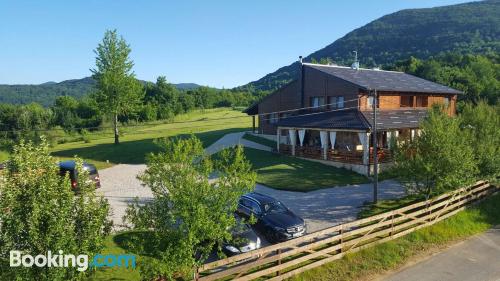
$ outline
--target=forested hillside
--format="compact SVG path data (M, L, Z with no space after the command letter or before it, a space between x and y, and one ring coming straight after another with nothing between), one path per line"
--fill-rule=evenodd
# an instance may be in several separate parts
M357 49L361 65L365 67L370 67L391 64L399 60L406 59L412 56L421 59L426 59L443 53L450 52L461 54L483 54L500 52L500 0L490 0L449 6L421 9L414 9L404 10L384 16L366 25L351 32L327 46L305 57L305 61L319 60L323 58L330 58L333 62L343 65L350 65L354 59L352 52ZM244 86L244 88L263 90L271 90L279 87L297 77L299 68L297 61Z
M39 103L45 106L49 106L53 105L57 97L62 96L70 96L79 99L93 91L96 83L90 76L82 79L75 79L63 81L59 83L49 82L37 85L0 85L0 103L25 104L33 102ZM173 84L180 90L190 90L198 88L200 86L194 83L181 83L179 84ZM144 84L148 82L140 81Z
M435 57L431 59L422 60L412 57L408 59L396 62L395 64L387 67L388 69L402 71L464 91L464 95L459 95L459 101L469 101L477 104L480 100L484 100L491 104L498 104L500 97L500 56L497 54L491 54L486 56L476 55L447 54Z

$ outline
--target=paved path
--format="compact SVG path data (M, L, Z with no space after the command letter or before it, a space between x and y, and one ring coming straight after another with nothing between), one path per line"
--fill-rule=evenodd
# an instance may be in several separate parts
M245 132L239 132L227 134L205 149L206 153L210 155L216 153L225 148L233 147L239 144L245 146L243 147L248 147L262 150L267 151L271 151L271 148L267 146L250 141L242 138Z
M414 265L406 268L383 279L389 281L397 281L401 280L410 281L419 281L423 280L430 281L453 281L457 280L466 281L474 281L478 280L485 281L500 281L500 226L496 226L485 233L474 237L466 241L453 246L446 250Z
M355 220L359 212L366 201L371 201L373 197L373 188L372 184L362 184L328 188L307 192L308 193L277 190L258 184L257 185L255 191L269 195L283 202L287 207L306 220L308 228L308 232L313 232L342 223ZM404 188L397 181L388 180L379 183L379 199L391 199L403 197L406 194Z

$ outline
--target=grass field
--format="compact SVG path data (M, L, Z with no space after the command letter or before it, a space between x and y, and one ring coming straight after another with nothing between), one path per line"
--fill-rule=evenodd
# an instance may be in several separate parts
M71 158L76 155L94 164L100 169L121 163L132 164L144 163L146 153L158 151L158 147L153 143L154 139L163 137L195 135L201 139L205 147L208 146L227 133L251 129L251 118L241 112L227 108L217 108L200 111L200 110L176 116L172 123L163 123L159 122L142 125L124 126L120 128L121 135L120 139L121 144L117 146L113 144L114 138L111 129L89 133L85 138L89 141L78 140L81 136L62 135L59 140L63 139L68 142L55 145L52 149L53 155L63 159ZM8 159L8 153L0 150L0 162Z
M291 280L356 280L360 279L369 280L371 276L395 269L403 265L413 257L419 255L423 255L431 251L467 238L484 231L500 223L500 214L498 206L500 205L500 192L484 201L434 225L416 231L403 237L378 245L374 246L353 254L349 254L339 260L308 271L291 278ZM397 202L385 202L380 208L389 208L399 207ZM377 207L372 214L380 212ZM400 201L403 205L409 203L405 201Z
M157 138L176 136L185 136L194 134L201 139L205 147L211 144L224 135L231 132L246 130L251 126L251 119L239 111L235 111L230 109L213 109L209 110L192 112L188 114L177 116L173 123L157 124L150 124L146 126L128 127L122 128L123 136L120 137L121 145L113 145L113 134L91 133L88 136L90 143L82 141L72 142L56 145L52 150L54 155L63 159L72 157L76 155L86 160L95 164L100 169L121 163L128 164L135 164L144 163L145 156L150 152L154 152L159 149L152 141ZM223 120L212 120L223 118Z
M273 148L276 148L276 141L274 141L247 133L245 135L244 133L243 139L244 139L260 144Z
M249 148L245 148L245 154L247 158L252 164L258 175L257 181L267 186L279 189L304 192L329 187L351 184L367 183L369 180L363 176L345 169L342 169L315 162L300 159L288 156L263 151Z

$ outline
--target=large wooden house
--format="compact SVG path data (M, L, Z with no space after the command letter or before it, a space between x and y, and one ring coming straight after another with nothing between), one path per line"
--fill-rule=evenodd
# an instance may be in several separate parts
M450 115L455 115L457 95L463 92L401 72L338 66L313 64L300 62L300 77L289 83L245 110L250 115L258 116L258 128L254 127L254 131L277 140L277 151L299 157L308 158L335 166L347 168L363 174L370 174L373 168L371 153L373 149L373 109L374 101L377 108L377 144L379 160L382 168L384 163L391 162L389 146L393 143L392 139L414 139L419 133L419 122L426 116L428 108L436 103L443 104Z

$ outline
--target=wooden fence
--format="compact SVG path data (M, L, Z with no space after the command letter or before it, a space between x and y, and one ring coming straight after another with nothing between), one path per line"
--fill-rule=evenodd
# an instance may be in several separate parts
M197 269L195 279L200 281L219 280L250 280L259 279L282 280L302 272L341 258L347 253L352 253L373 245L384 242L403 236L416 230L433 224L451 216L462 210L469 204L498 191L498 187L490 185L487 181L479 181L473 185L450 192L429 200L416 203L391 211L370 217L339 225L306 235L302 237L206 264Z

